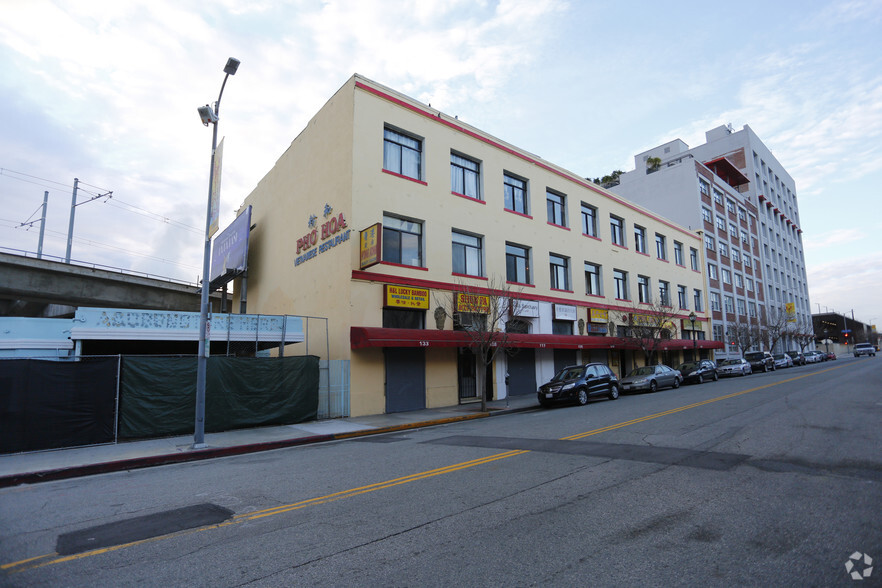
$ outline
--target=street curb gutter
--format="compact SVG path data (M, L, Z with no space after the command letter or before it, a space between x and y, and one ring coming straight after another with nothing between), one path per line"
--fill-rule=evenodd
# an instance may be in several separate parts
M451 417L344 433L319 435L220 448L209 448L189 451L185 453L172 453L155 456L143 457L24 473L0 476L0 488L51 481L129 470L246 454L311 444L414 429L535 410L536 406L512 408Z

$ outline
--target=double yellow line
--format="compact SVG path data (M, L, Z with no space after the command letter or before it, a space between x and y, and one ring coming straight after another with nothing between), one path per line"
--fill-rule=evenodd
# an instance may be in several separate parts
M273 508L236 515L229 520L222 523L197 528L137 541L67 556L60 556L56 553L49 554L0 565L0 569L12 573L86 558L142 544L224 527L298 510L306 507L319 505L429 478L471 468L528 453L530 450L513 450L381 482L350 489L327 495ZM821 370L695 403L562 438L559 440L576 440L626 427L743 395L760 390L838 369L847 366L841 366Z

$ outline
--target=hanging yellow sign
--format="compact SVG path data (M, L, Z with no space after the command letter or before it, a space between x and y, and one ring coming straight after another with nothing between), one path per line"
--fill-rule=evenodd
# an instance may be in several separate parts
M606 309L589 308L589 321L593 323L607 323L609 320L609 311Z
M385 285L385 297L384 306L391 307L417 309L429 309L429 289L414 288L407 286Z
M488 296L465 293L456 293L456 311L470 313L488 314L490 309L490 300Z
M380 262L381 248L382 226L379 222L360 232L360 269L365 269Z

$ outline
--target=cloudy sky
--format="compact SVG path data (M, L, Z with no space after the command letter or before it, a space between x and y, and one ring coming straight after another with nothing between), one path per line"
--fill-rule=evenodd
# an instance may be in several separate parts
M358 0L99 1L0 0L0 251L37 251L42 193L49 191L44 255L65 256L73 179L81 180L71 258L196 283L200 273L212 130L201 125L195 107L216 101L227 57L236 56L243 64L228 83L222 100L220 134L225 137L221 227L324 102L355 72L400 91L583 176L596 178L616 169L631 170L635 154L678 137L693 147L704 142L704 132L721 124L752 127L796 180L813 311L852 312L858 320L882 324L882 192L882 0L741 2L737 4L583 0ZM112 191L113 198L88 199Z

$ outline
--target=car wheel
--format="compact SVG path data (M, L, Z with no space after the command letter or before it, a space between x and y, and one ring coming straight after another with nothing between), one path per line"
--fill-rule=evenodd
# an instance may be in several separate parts
M680 384L680 380L679 378L675 378L674 382L672 387L675 389L679 388Z
M609 400L615 400L619 398L619 390L617 386L613 385L610 389L608 396Z
M650 382L649 388L649 392L653 393L657 391L658 388L655 379Z
M712 375L713 381L717 381L719 380L719 376L717 372L713 372L713 377Z
M587 404L588 400L588 395L586 389L583 388L578 390L578 403L583 406Z
M704 381L703 376L704 375L700 374L699 375L697 378L697 384L703 384Z

